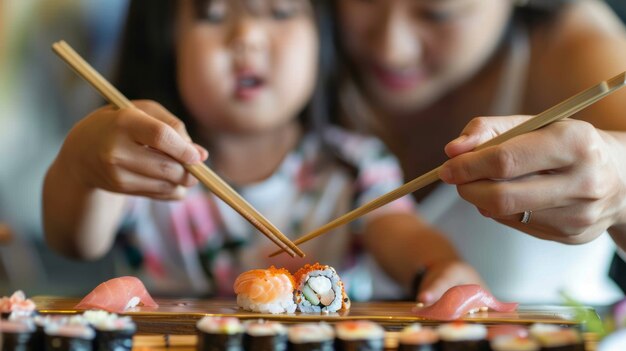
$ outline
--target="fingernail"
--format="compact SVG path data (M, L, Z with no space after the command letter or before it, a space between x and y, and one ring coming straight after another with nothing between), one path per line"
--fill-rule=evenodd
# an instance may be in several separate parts
M452 183L453 179L453 175L451 170L448 166L444 165L440 167L439 173L439 177L443 182L448 183Z

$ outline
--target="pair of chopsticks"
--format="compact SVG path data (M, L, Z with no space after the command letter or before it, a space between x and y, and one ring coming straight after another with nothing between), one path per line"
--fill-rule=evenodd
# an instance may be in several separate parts
M304 252L292 242L270 222L247 202L223 180L202 162L195 164L187 164L183 166L212 192L236 211L279 247L293 257L297 256L304 257ZM105 99L118 108L134 108L133 104L120 92L103 77L64 41L60 41L52 45L54 52L58 55L80 76L92 85Z
M539 114L523 123L492 139L476 147L475 151L499 144L519 135L538 129L556 121L570 116L596 102L626 85L626 71L616 76L579 93ZM432 170L393 190L341 216L319 228L293 241L297 246L342 225L350 222L376 209L401 197L416 191L438 180L438 174L441 166ZM279 255L282 251L275 251L270 257Z

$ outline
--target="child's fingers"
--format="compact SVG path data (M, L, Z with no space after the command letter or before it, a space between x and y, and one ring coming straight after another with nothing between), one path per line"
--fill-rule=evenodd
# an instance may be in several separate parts
M180 199L184 193L184 188L166 180L162 180L144 176L136 173L125 171L121 171L117 176L112 179L107 190L131 195L144 196L160 199Z
M139 146L137 146L137 152L128 155L128 160L123 161L121 166L127 170L150 178L165 180L174 184L188 187L197 184L197 180L189 173L186 170L183 165L170 157L156 150Z
M171 125L149 115L142 111L140 114L135 114L136 111L129 112L129 117L132 113L133 118L131 123L131 118L126 118L125 124L133 127L129 128L129 132L134 141L142 145L148 146L160 151L170 156L179 162L190 164L201 162L202 157L195 145L178 132Z
M187 141L191 142L191 139L186 129L185 124L168 110L160 104L154 101L150 100L135 100L134 103L136 107L142 110L151 116L165 123L171 127L183 137Z

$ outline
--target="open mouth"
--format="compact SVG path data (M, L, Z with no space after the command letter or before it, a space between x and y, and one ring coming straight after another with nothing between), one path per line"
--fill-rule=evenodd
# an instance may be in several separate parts
M261 91L265 86L265 80L260 76L256 74L248 73L243 74L238 74L236 78L235 85L235 95L237 99L244 100L249 100L253 99L259 95Z

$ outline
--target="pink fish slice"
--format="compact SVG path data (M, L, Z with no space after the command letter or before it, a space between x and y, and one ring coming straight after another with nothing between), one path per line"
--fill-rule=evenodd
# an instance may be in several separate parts
M110 312L121 313L126 311L130 308L134 307L141 303L144 307L158 307L158 305L153 299L147 291L144 285L138 278L130 276L115 278L104 282L99 285L81 300L75 307L78 309L102 309Z
M417 316L427 319L447 321L458 319L468 313L477 311L483 308L488 308L500 312L511 312L517 309L519 303L504 303L499 301L487 291L480 286L473 284L456 286L451 288L444 293L440 299L433 304L425 307L417 308L413 310Z

